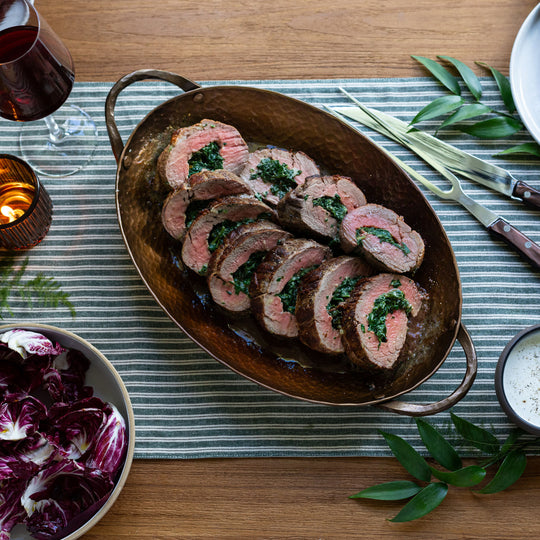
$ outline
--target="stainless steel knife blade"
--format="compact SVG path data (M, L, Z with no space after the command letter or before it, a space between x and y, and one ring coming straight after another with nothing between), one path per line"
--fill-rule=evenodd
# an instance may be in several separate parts
M392 116L382 112L369 109L375 116L379 117L390 127L391 131L382 130L380 125L358 107L336 107L331 109L342 115L359 122L394 139L398 142L397 136L403 137L412 142L423 151L441 162L454 173L461 175L513 198L521 200L529 205L540 208L540 191L515 178L512 174L502 168L487 162L434 137L427 133L420 131L410 131L410 125ZM350 99L359 104L357 100L346 91L341 89ZM411 148L414 152L416 148Z

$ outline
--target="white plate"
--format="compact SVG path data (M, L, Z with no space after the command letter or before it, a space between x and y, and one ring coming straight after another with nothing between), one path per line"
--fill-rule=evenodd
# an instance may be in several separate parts
M540 4L538 4L525 20L518 33L513 46L510 63L510 82L516 107L523 122L533 137L540 143Z

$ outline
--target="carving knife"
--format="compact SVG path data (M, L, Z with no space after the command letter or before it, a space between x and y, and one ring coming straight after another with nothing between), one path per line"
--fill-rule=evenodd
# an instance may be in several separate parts
M429 155L443 164L448 169L455 173L463 176L515 199L518 199L533 207L540 208L540 192L533 187L517 179L504 169L489 163L436 138L428 133L417 131L410 131L410 125L390 115L369 109L372 114L378 117L388 126L389 130L383 130L378 123L359 107L333 107L332 110L344 116L359 122L386 135L402 145L399 136L412 144L408 147L417 153L415 146L423 153ZM345 90L339 89L358 105L362 105Z

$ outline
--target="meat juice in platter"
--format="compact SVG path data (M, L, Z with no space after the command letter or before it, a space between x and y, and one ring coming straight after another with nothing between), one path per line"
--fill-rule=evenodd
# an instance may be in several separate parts
M61 106L70 94L74 81L74 73L73 62L68 51L56 36L43 27L17 26L0 32L0 116L14 121L29 121L41 119L51 114Z

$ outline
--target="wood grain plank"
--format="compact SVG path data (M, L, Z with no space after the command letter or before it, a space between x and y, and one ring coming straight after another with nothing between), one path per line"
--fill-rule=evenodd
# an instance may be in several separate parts
M143 2L139 0L62 0L38 0L39 9L70 48L76 63L78 80L116 80L123 74L143 67L170 70L196 80L229 79L245 79L374 77L420 76L426 73L410 58L411 54L430 56L446 53L470 64L477 60L489 63L507 74L513 40L523 20L536 4L536 0L499 0L447 1L417 0L413 2L394 0L296 0L292 2L284 0L226 0L207 2L196 0Z
M418 521L401 524L386 521L397 513L403 503L353 500L347 497L363 488L377 483L409 477L396 460L389 458L327 458L314 459L298 458L260 459L195 460L136 460L126 486L112 509L91 532L84 536L85 540L144 539L163 540L201 538L237 539L246 538L373 538L398 539L409 538L431 540L435 538L506 540L510 538L537 539L540 529L540 515L535 509L540 490L540 458L530 458L524 477L507 491L493 495L479 495L463 488L450 488L448 497L433 513Z

